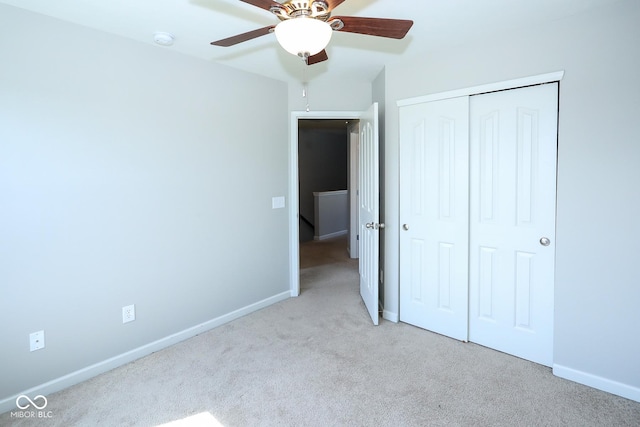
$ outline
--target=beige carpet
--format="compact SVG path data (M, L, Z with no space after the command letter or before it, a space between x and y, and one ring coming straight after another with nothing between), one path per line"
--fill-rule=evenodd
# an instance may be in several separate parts
M304 243L301 248L301 297L287 300L48 397L52 418L44 420L12 420L9 413L0 415L0 425L69 426L154 426L163 424L193 426L589 426L640 426L640 403L625 399L555 377L548 368L469 343L463 343L404 324L384 321L377 327L372 326L358 293L357 262L347 258L346 241L340 238L329 241Z

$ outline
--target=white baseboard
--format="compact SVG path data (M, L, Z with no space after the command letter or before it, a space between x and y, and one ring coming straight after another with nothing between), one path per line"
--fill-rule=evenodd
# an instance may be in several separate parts
M383 319L396 323L400 322L399 321L399 317L398 313L391 312L387 310L383 310Z
M46 396L74 385L153 353L212 329L232 321L236 319L291 297L291 292L288 290L281 293L200 324L171 335L124 353L34 387L12 396L0 400L0 414L16 409L16 399L23 394L32 397L38 395Z
M640 402L640 388L601 377L595 375L556 364L553 364L553 374L561 378L569 380L591 387L610 393L635 401Z
M323 240L348 234L348 230L343 230L319 236L314 236L314 240L318 241L319 240Z

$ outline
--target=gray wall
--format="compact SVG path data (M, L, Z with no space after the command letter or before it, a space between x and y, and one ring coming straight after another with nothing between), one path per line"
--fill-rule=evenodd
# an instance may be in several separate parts
M348 167L347 160L348 148L346 127L342 129L320 128L305 128L299 128L298 136L299 162L299 189L300 214L308 220L314 223L314 203L313 192L321 192L347 189L347 177Z
M637 338L640 321L640 273L636 266L640 255L640 198L638 194L640 151L640 80L637 73L640 68L640 1L630 0L580 16L557 21L534 32L511 34L499 39L477 41L456 49L433 53L426 58L386 67L387 100L386 159L386 209L385 310L398 311L398 251L389 243L398 241L398 110L395 103L400 99L561 70L566 70L560 89L556 274L555 293L555 328L554 371L583 382L640 400L640 342Z
M271 210L271 197L288 195L288 113L286 84L176 54L167 48L137 43L0 4L0 25L6 37L0 38L0 270L0 403L27 389L131 351L241 309L289 296L287 209ZM29 353L29 332L45 330L46 348ZM136 304L137 321L122 325L121 307ZM269 109L254 100L269 99Z
M321 73L319 76L309 78L307 85L307 97L302 97L302 90L303 86L300 80L292 79L288 86L288 103L290 111L294 111L301 112L305 111L308 100L311 116L314 112L325 111L364 111L372 104L372 95L371 82L365 81L357 81L342 79L336 79L334 75L325 75ZM331 59L325 63L329 66Z

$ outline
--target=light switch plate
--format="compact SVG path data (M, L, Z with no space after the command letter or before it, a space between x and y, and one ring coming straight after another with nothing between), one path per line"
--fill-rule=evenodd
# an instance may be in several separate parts
M44 348L45 344L44 337L44 331L39 331L30 334L30 351L35 351Z
M272 197L272 209L277 209L284 208L285 206L285 197L283 196Z

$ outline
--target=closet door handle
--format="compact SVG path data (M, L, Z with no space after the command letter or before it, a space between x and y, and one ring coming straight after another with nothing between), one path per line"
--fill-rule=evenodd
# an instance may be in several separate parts
M405 223L405 225L404 223L402 227L405 231L409 230L409 225Z

